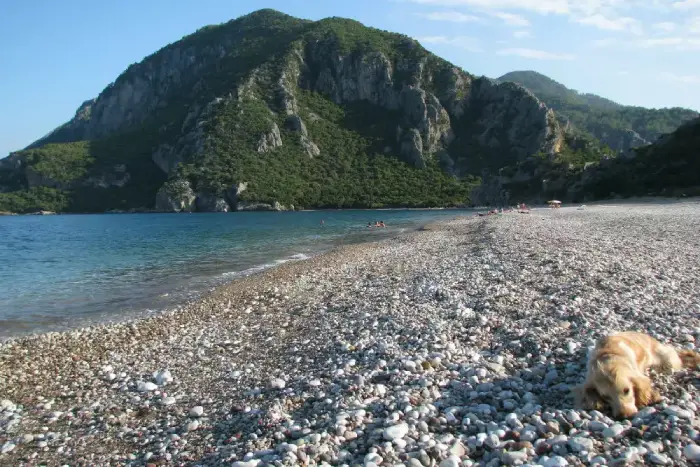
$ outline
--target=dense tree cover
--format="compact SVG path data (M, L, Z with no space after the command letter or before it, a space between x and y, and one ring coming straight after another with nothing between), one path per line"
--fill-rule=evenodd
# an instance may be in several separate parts
M26 153L25 164L33 169L37 174L60 183L69 183L86 175L88 167L95 161L90 153L90 142L80 141L71 143L59 144L48 144L39 148L27 150Z
M300 90L298 98L308 133L322 153L311 158L301 146L299 133L287 128L283 116L271 115L267 103L260 99L249 99L242 102L229 102L218 115L213 126L209 149L181 168L177 176L189 180L196 191L205 191L221 195L235 183L247 181L247 188L240 199L269 203L276 201L286 205L327 208L404 206L417 207L458 205L466 202L473 179L460 180L443 172L435 161L430 161L426 169L418 169L399 159L395 152L395 131L398 115L362 102L341 106L316 93ZM255 150L260 135L270 131L274 122L281 129L283 145L269 152L260 153Z
M653 145L638 149L634 158L619 158L612 161L596 173L585 186L585 192L589 197L597 199L615 196L646 196L651 195L674 196L700 196L700 119L695 119Z
M678 108L650 109L632 106L624 106L596 95L579 93L543 75L533 71L519 71L506 74L499 78L500 81L513 81L529 89L544 102L579 129L609 144L616 144L622 139L620 131L633 130L646 140L652 142L664 134L672 132L685 122L698 116L697 112L688 109Z
M277 82L293 49L319 43L332 55L380 51L392 60L428 57L429 53L416 42L404 36L366 27L355 21L339 18L331 18L316 22L304 21L270 10L261 10L225 24L205 28L154 54L145 61L131 66L110 86L103 91L103 97L109 96L121 81L145 74L166 60L165 50L176 46L183 51L234 43L220 59L210 65L193 85L197 93L172 92L166 106L155 109L151 118L137 127L97 141L46 145L34 150L39 154L55 154L51 163L43 157L38 166L45 173L70 183L61 187L68 201L64 209L71 211L92 211L153 207L156 193L167 177L153 165L151 156L161 142L173 142L197 123L186 119L194 104L204 106L216 98L223 98L205 127L205 147L202 152L187 154L189 159L172 176L189 180L195 191L222 195L236 183L247 182L247 189L241 196L242 200L310 207L446 206L467 203L469 189L477 181L471 177L460 180L443 172L436 160L428 160L426 169L419 169L399 159L396 144L396 126L400 116L364 103L341 106L316 93L295 89L309 137L321 150L320 156L311 157L305 152L298 133L287 127L278 99ZM125 187L98 188L90 181L112 172L116 164L124 164L131 178ZM280 128L283 145L268 152L257 152L260 135L270 132L273 122ZM53 133L45 141L72 141L80 136L67 127ZM232 98L232 90L244 93L238 98ZM248 83L243 91L235 88L242 83ZM441 66L434 57L429 66Z
M53 143L40 147L17 152L23 157L23 170L10 172L0 169L0 186L13 191L0 194L0 211L29 212L40 210L75 212L100 212L110 209L127 209L151 206L158 187L166 180L166 176L152 163L151 154L155 140L150 128L144 128L137 131L112 136L101 140L66 143ZM26 177L27 167L56 183L54 187L35 186L30 188ZM102 187L101 183L115 173L116 166L129 174L128 182L122 187L116 186Z
M617 197L644 196L700 196L700 119L696 119L654 144L636 149L634 154L612 157L606 148L597 148L595 143L581 146L576 149L569 147L555 157L536 155L516 165L503 168L499 172L502 182L499 187L512 200L542 201L553 198L576 202L580 202ZM486 184L495 182L494 177L486 177Z
M57 212L65 211L69 205L69 199L67 193L61 190L45 187L35 187L27 190L22 190L6 193L0 193L0 211L19 213L37 212L43 210Z

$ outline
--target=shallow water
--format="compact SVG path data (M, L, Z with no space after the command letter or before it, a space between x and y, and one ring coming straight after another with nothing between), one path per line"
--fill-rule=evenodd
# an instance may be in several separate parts
M50 330L59 330L100 321L121 319L134 314L162 310L195 297L213 286L289 261L303 259L340 245L384 238L436 220L453 218L472 211L442 210L365 211L364 210L266 213L156 214L29 216L0 217L0 337ZM388 226L384 229L366 228L367 223L382 219Z

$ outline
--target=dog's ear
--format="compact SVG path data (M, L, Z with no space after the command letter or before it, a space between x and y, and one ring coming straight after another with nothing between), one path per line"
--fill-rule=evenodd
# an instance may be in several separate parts
M575 403L577 407L588 410L602 410L604 407L604 402L602 398L594 385L590 384L584 384L574 388L573 392L574 392Z
M634 389L635 405L639 408L648 406L660 402L661 400L660 394L652 388L652 384L650 379L646 377L636 377L632 379L632 384Z

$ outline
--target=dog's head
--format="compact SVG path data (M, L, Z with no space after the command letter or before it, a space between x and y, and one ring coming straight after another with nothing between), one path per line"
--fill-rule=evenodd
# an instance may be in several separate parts
M632 417L638 412L638 408L643 407L658 401L659 396L652 388L651 382L648 378L625 366L618 365L601 362L591 373L585 384L579 390L578 397L581 405L586 408L599 410L605 405L610 406L614 416L625 418Z

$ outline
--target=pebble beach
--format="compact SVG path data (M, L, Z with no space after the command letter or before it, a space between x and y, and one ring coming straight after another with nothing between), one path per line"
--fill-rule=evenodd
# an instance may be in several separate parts
M602 334L635 329L678 347L700 348L700 203L689 202L606 205L458 218L380 242L344 247L304 261L289 263L221 287L198 300L152 318L21 338L0 345L0 466L99 466L217 466L316 465L440 467L518 465L700 465L700 370L652 376L664 399L627 420L613 420L609 413L575 409L570 389L584 380L587 351Z

